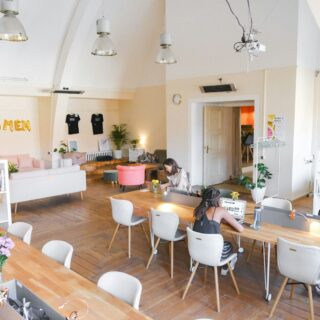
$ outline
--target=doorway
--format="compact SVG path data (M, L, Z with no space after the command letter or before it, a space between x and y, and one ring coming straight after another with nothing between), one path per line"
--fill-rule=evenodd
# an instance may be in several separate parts
M203 179L204 185L215 185L231 181L235 178L241 175L242 162L241 125L241 111L240 107L213 106L204 106L204 133L203 138L204 152L203 156L204 162Z
M241 114L241 141L242 163L242 173L248 173L253 171L252 165L253 163L253 149L252 145L254 141L254 106L240 106Z
M246 96L232 96L210 97L203 97L190 100L188 106L188 120L189 134L187 138L188 144L188 162L185 166L189 172L192 185L204 185L204 167L205 163L204 156L205 146L204 141L204 127L205 123L204 118L204 111L205 107L217 107L225 109L244 106L254 106L254 127L255 133L260 132L259 119L259 97L254 95L248 95ZM241 146L240 148L240 161L241 159ZM239 135L241 134L241 130L239 130ZM231 149L235 151L235 148ZM240 166L241 168L241 161Z

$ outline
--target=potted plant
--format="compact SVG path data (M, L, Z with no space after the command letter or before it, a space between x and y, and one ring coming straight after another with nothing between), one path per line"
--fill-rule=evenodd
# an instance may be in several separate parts
M67 143L62 140L60 143L59 147L54 149L53 151L52 158L52 167L55 168L59 167L59 165L63 166L63 160L64 156L68 151L68 147Z
M19 171L18 167L15 163L9 162L8 165L8 170L9 174L18 172Z
M117 159L121 159L122 157L122 152L121 148L128 142L128 134L126 126L126 124L120 124L118 125L113 125L113 128L110 135L110 138L114 144L116 148L116 150L114 150L114 158Z
M138 145L140 140L138 139L133 139L131 140L130 141L130 142L132 149L136 149L137 145Z
M264 197L266 190L266 181L272 178L272 173L271 173L266 165L262 163L259 163L254 166L257 168L258 173L257 182L255 183L247 176L242 175L239 179L239 183L244 186L245 186L246 189L251 190L252 197L255 202L257 203L262 201Z

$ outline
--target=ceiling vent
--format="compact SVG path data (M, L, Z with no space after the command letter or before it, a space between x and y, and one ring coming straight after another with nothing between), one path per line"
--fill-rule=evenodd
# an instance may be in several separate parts
M86 91L80 90L72 90L67 87L63 87L62 89L55 89L51 91L52 93L67 94L82 94Z
M210 85L200 86L200 89L202 93L210 93L225 92L229 92L236 91L235 85L233 84L220 84L218 85Z

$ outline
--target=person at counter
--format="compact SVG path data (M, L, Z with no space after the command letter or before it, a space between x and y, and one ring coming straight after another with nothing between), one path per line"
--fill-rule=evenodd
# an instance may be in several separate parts
M237 232L242 232L244 228L227 210L219 206L220 195L220 191L214 188L209 188L204 190L202 197L202 200L198 207L194 211L195 223L194 221L193 230L200 233L211 234L220 234L220 228L221 222L225 222L234 228ZM230 256L233 252L233 248L231 242L224 241L224 245L221 260L225 259ZM228 271L227 265L221 268L221 275L226 275ZM236 256L230 263L231 268L234 269L237 258Z
M167 175L167 180L168 178L169 182L161 185L161 188L164 189L168 187L179 192L191 193L191 186L187 173L183 168L179 167L179 166L175 160L171 158L167 158L163 163L165 171Z

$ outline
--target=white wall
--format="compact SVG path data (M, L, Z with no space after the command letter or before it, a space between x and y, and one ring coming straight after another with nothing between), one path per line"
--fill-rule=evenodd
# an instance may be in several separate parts
M203 152L200 149L199 143L195 143L195 138L190 137L190 133L195 121L201 121L200 113L194 104L196 102L244 100L255 100L255 140L259 137L265 136L266 120L267 114L274 113L280 116L284 116L286 120L286 144L281 150L281 165L280 196L291 198L292 194L292 171L294 168L292 160L293 154L294 110L295 106L296 72L296 67L288 67L246 73L232 74L224 76L226 82L233 82L237 84L238 91L233 93L207 94L202 94L199 89L199 85L203 83L210 83L216 76L211 77L189 78L190 79L168 81L167 88L167 138L168 156L175 158L178 162L189 171L193 172L199 165L199 159L194 158ZM171 101L172 94L177 92L182 94L183 100L182 104L178 106L174 105ZM199 183L199 175L191 173L192 183Z
M305 162L305 160L311 158L312 154L312 144L313 122L314 96L315 75L313 70L302 68L301 67L297 69L295 104L294 132L293 167L294 169L292 173L292 191L295 198L302 196L306 194L306 190L311 191L311 186L310 184L312 179L311 174L312 165Z
M67 109L67 113L74 113L79 114L81 119L79 123L79 134L67 135L67 126L64 122L61 126L64 130L68 140L74 140L78 141L79 151L88 152L93 152L98 151L98 142L100 138L109 136L113 124L118 124L120 120L119 119L119 112L118 101L110 100L81 99L73 98L69 100L69 104ZM94 135L92 130L91 117L93 113L99 113L103 114L104 119L103 126L103 134Z
M165 86L154 86L152 87L144 87L138 88L133 100L121 101L119 110L120 114L120 122L128 124L128 130L130 133L130 139L137 138L146 142L142 145L139 145L147 151L153 153L155 149L166 149L166 101Z
M40 138L38 118L38 102L37 98L27 97L6 97L0 96L0 121L1 125L0 136L0 155L26 154L27 153L38 158L40 155ZM31 126L31 131L15 131L11 132L2 130L2 124L5 119L20 120L30 120Z
M297 65L303 67L311 69L318 69L320 66L320 31L319 26L312 13L308 4L306 0L299 0L299 15L298 26L297 49Z

